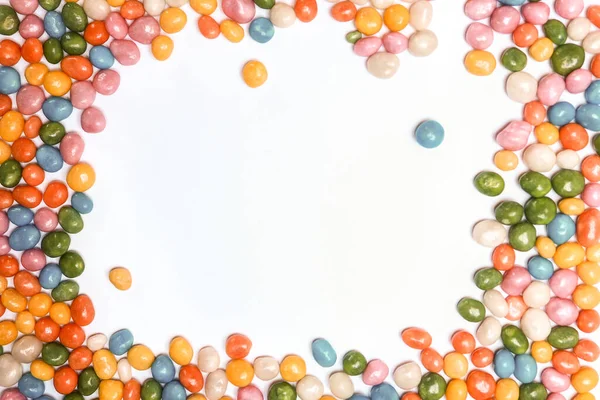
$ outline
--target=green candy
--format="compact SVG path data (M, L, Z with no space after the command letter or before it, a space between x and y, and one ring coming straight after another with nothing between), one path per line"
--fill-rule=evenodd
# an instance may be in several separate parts
M4 350L2 345L0 345L0 354L1 356L4 352Z
M44 236L41 242L41 248L45 254L49 257L53 258L60 257L68 251L70 244L71 240L69 235L65 232L61 231L53 231Z
M84 400L84 396L78 391L76 390L68 394L63 397L63 400Z
M600 155L600 134L595 134L592 140L592 144L594 149L596 153Z
M363 354L357 351L353 350L346 353L343 358L343 369L348 375L352 376L356 376L362 374L365 369L367 365L367 361Z
M141 388L141 400L160 400L162 396L162 387L159 382L151 378L146 380L143 384Z
M523 217L524 213L523 207L519 203L512 201L502 201L495 209L495 217L497 221L505 225L513 225L521 221Z
M567 30L565 26L561 21L554 19L550 19L543 25L543 29L545 36L549 38L554 44L558 45L562 45L566 42L567 38Z
M530 171L523 174L519 179L519 184L523 190L533 197L542 197L549 193L552 189L552 185L550 179L541 173Z
M7 5L0 5L0 35L7 36L12 35L18 31L20 23L20 21L14 9Z
M484 305L480 301L473 299L465 297L459 301L457 305L457 309L460 315L466 320L470 322L481 322L485 317L486 313Z
M570 43L566 43L555 48L555 49L551 57L551 62L553 70L557 73L563 76L566 76L575 70L581 68L585 60L585 53L582 47L578 45Z
M500 195L503 192L505 185L503 178L498 174L494 172L486 171L481 171L474 179L474 183L477 190L481 193L487 196L492 196L492 197Z
M39 0L39 3L42 8L48 11L52 11L56 9L60 4L61 0Z
M65 52L70 55L80 55L85 52L87 47L87 43L83 37L79 34L75 32L66 32L61 38L61 45L64 51Z
M509 230L509 244L516 250L524 252L531 250L535 245L537 234L535 227L529 222L524 221L511 226Z
M442 376L436 373L431 372L424 374L418 386L418 393L422 400L437 400L441 399L444 395L446 390L446 382Z
M522 51L515 47L513 47L508 49L502 54L501 58L501 62L504 67L510 71L515 72L521 71L526 67L528 58L526 54Z
M554 219L557 213L557 207L555 202L551 199L547 197L542 197L538 198L532 198L527 201L524 208L526 217L528 221L535 225L547 225Z
M64 126L58 122L47 122L40 127L39 134L40 138L44 143L48 145L53 146L61 142L66 133Z
M275 4L275 0L254 0L254 4L255 3L257 7L264 9L271 9Z
M97 375L92 367L88 367L83 370L80 374L78 380L78 390L85 396L89 396L93 394L98 388L100 383L100 379Z
M526 353L529 348L529 342L526 336L521 329L513 325L506 325L502 328L501 337L504 347L505 347L514 354L522 354Z
M359 40L362 38L362 33L359 31L352 31L348 33L347 33L345 37L347 42L353 44L354 44Z
M579 171L564 169L554 174L551 180L552 187L558 195L564 198L570 198L575 197L582 193L585 185L585 180L583 176Z
M70 30L76 32L82 32L86 27L88 22L88 18L83 8L78 4L73 2L69 2L64 5L61 13L65 26Z
M79 276L83 273L85 268L85 264L82 257L77 253L73 251L68 251L61 256L59 262L59 266L63 275L69 278L74 278Z
M519 389L519 400L546 400L547 396L548 396L547 391L543 384L535 382L530 383L522 384Z
M269 388L268 395L268 400L296 400L297 396L295 388L290 383L281 381L276 383L275 383Z
M12 188L18 185L21 179L22 175L22 168L19 162L13 159L9 159L0 165L0 184L7 188Z
M58 219L59 223L64 230L68 233L75 234L80 232L84 228L84 223L80 213L70 206L64 206L59 210L58 215Z
M63 50L61 44L59 40L55 38L50 38L43 43L43 52L44 56L49 63L54 64L58 64L62 60L63 56Z
M551 329L551 333L549 335L547 339L548 343L554 348L563 350L570 349L575 347L579 341L579 333L575 328L567 326L556 326Z
M503 275L497 269L493 268L484 268L477 271L474 277L475 285L480 289L485 291L490 290L501 284L503 279Z
M72 280L64 280L59 283L57 287L52 290L51 293L52 298L57 302L65 302L74 300L79 294L79 287L78 283Z
M65 346L60 343L56 342L51 342L43 345L41 356L43 361L52 366L60 366L66 363L69 356L69 352Z

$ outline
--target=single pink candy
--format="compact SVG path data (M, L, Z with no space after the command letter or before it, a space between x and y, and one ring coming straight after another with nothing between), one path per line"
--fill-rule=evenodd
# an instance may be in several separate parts
M25 17L21 22L19 26L19 32L23 39L33 38L37 38L41 37L44 32L44 25L42 20L37 15L31 14Z
M160 33L160 28L159 24L155 18L151 16L142 16L144 17L137 18L129 27L128 33L131 39L142 44L150 44L154 38L156 38Z
M573 19L581 14L584 8L584 0L555 0L554 6L557 14L562 17L566 19Z
M384 34L382 40L383 45L387 53L398 54L404 52L408 47L408 38L400 32L389 32Z
M571 296L576 287L578 283L578 277L576 272L570 269L560 269L553 274L548 283L553 293L558 297L563 298L567 298Z
M502 290L509 295L521 295L523 292L531 282L531 276L526 268L518 266L516 266L505 272L501 286Z
M503 149L513 151L522 150L527 144L530 135L533 129L533 126L527 122L523 121L512 121L496 135L496 140Z
M239 388L237 395L237 400L263 400L263 395L260 389L253 385L249 385L241 388Z
M387 365L382 361L378 359L374 359L368 363L366 368L363 373L362 377L363 381L366 385L372 386L380 384L386 379L389 373L389 369Z
M378 37L373 36L369 37L365 37L358 40L354 45L353 49L354 53L360 56L364 57L368 57L374 54L380 49L382 45L382 40Z
M564 91L566 86L563 77L556 73L552 73L547 75L546 75L539 81L537 93L538 98L541 103L547 106L551 106L557 103Z
M6 213L7 212L1 211L0 212L0 235L6 233L9 227L10 223L10 222Z
M18 110L23 114L30 115L35 113L41 110L43 104L46 98L44 91L40 87L31 85L24 85L18 90L16 97L16 102Z
M23 252L21 256L21 263L26 270L33 271L38 271L42 269L46 264L46 257L43 251L39 248L33 248Z
M222 9L225 15L236 22L241 24L248 23L253 20L256 12L255 4L253 0L223 0L221 4Z
M502 6L495 9L492 14L490 21L490 25L494 31L507 34L511 33L518 27L520 20L520 14L514 7L510 6Z
M106 125L106 120L102 111L95 107L89 107L82 112L81 119L81 124L82 128L85 132L92 133L97 133L101 132L105 129Z
M48 208L41 208L35 213L34 220L35 225L40 231L45 232L49 232L55 229L58 224L58 218L57 214Z
M487 25L483 24L479 22L472 22L468 27L466 31L465 36L467 43L472 47L477 50L484 50L488 48L492 45L494 38L494 33L492 29Z
M471 19L475 21L481 20L490 17L493 12L497 6L497 0L468 0L465 4L464 9L465 15Z
M102 70L97 72L93 79L93 86L95 90L99 93L103 95L110 95L114 94L117 90L120 84L120 76L118 72L114 70L108 69L106 70Z
M140 58L140 52L138 47L133 41L124 39L122 40L113 40L110 45L110 49L112 53L115 58L121 65L128 66L137 64Z
M0 400L27 400L27 398L22 394L20 392L17 388L10 388L12 389L8 389L4 390L0 396Z
M10 0L10 4L15 11L20 14L27 15L31 14L38 8L39 4L38 0Z
M583 69L577 69L569 74L566 79L566 88L568 92L574 94L583 93L589 86L593 80L593 74L589 70Z
M548 20L550 15L550 7L546 3L540 2L535 3L527 3L521 7L521 12L525 21L532 24L537 25L541 25L545 24Z
M542 383L548 391L553 392L562 392L566 390L570 387L571 382L569 376L560 372L553 368L547 368L542 371L541 375L541 379Z
M85 143L79 134L75 133L67 133L61 141L59 146L60 148L60 153L65 163L72 165L77 164L80 160L82 156L83 152L85 148Z
M109 35L116 39L123 39L127 36L128 32L128 27L127 23L123 17L119 13L115 12L111 12L107 17L104 22Z
M94 103L96 95L96 91L93 86L91 82L87 81L76 81L72 86L70 92L70 99L73 106L78 109L85 109L89 107Z
M570 325L576 322L578 315L578 307L570 300L557 297L552 297L546 306L545 311L550 319L557 324L563 326Z
M566 400L566 398L560 393L550 393L547 398L547 400Z
M7 254L12 250L9 244L9 241L7 236L0 236L0 255L5 255Z
M581 198L585 204L591 207L600 207L600 184L592 182L587 184L586 184L582 193Z

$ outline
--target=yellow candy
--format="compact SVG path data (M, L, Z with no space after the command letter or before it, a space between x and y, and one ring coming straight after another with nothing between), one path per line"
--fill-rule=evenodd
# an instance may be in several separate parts
M585 255L585 251L582 246L577 243L573 242L567 242L557 247L556 252L553 257L554 262L558 267L563 269L568 268L574 267L584 261Z
M576 216L581 214L585 208L585 203L581 199L575 198L566 198L559 201L559 209L563 214Z
M73 190L77 192L83 192L89 189L94 185L96 177L94 169L90 165L86 163L79 163L73 166L72 166L67 175L67 183L69 187Z
M556 143L559 139L559 129L555 126L548 122L544 122L539 125L535 127L534 131L537 141L543 144L550 145Z
M132 278L131 274L129 270L123 267L117 267L112 269L109 273L109 280L117 289L122 290L127 290L131 287L132 283ZM184 363L180 365L185 365Z
M283 380L290 382L296 382L303 378L306 374L306 365L304 360L300 357L296 355L289 355L284 358L280 365L280 373Z
M553 241L549 237L541 236L536 239L536 248L541 257L548 258L552 258L555 254L556 250L556 246Z
M532 357L539 363L547 363L552 360L553 350L552 346L548 342L544 341L537 341L532 344L531 353Z
M585 261L577 266L576 270L579 277L583 282L589 285L595 285L600 283L600 266L597 262L589 261Z
M0 120L0 137L8 142L13 142L19 138L23 132L25 121L23 115L17 111L12 110L5 113Z
M514 380L507 378L501 379L497 382L495 393L495 400L517 400L519 397L519 386Z
M10 145L3 141L0 141L0 164L4 162L10 158L12 154L11 151L12 151ZM2 278L6 279L7 278L1 277L0 276L0 280ZM1 295L1 290L0 293Z
M1 303L7 310L17 313L23 311L27 308L27 299L17 291L13 288L9 288L4 291L0 297Z
M530 56L535 60L539 62L546 61L550 59L553 53L554 49L554 44L548 37L544 37L537 40L530 46L529 51Z
M449 352L444 358L443 363L443 367L444 371L449 378L456 379L461 378L465 376L467 372L468 368L468 361L464 355L460 353L456 352Z
M330 395L324 395L318 400L337 400L336 398Z
M117 7L117 8L122 6L125 2L125 0L107 0L108 4L112 7Z
M264 64L259 61L254 60L246 63L243 68L242 72L243 78L245 82L248 86L252 88L256 88L264 84L268 77L268 73Z
M403 30L407 26L409 22L410 17L408 9L402 5L398 4L394 4L385 9L383 16L384 23L389 30L395 32Z
M597 307L600 303L600 292L597 287L586 284L582 284L577 286L572 295L573 302L580 308L586 310L593 309Z
M157 60L162 61L168 59L171 55L173 51L174 45L173 41L170 37L163 35L159 35L152 40L151 45L151 50L153 55Z
M226 367L226 375L229 382L235 386L240 387L246 387L251 383L254 376L254 370L252 364L244 359L236 359L229 362Z
M111 379L115 374L117 370L117 361L115 357L108 349L102 349L95 352L92 359L93 365L94 370L100 379L104 380Z
M35 63L29 65L25 70L25 77L28 83L35 86L39 86L43 84L45 77L48 72L48 68L46 65L39 63Z
M357 30L365 35L369 36L373 35L377 33L381 30L382 24L382 18L379 12L373 7L361 7L357 12L355 16L355 25Z
M471 50L466 56L464 62L466 68L468 72L474 75L479 76L488 76L495 70L496 66L496 60L493 54L487 51L481 50Z
M169 348L169 355L173 361L177 364L182 366L186 365L190 363L193 357L193 349L191 345L185 338L181 337L175 337L171 342Z
M597 371L593 368L586 366L582 366L579 371L571 376L571 383L574 389L579 393L584 393L591 392L597 385L599 380L599 376Z
M179 8L173 7L169 7L163 11L160 15L159 22L162 29L167 33L176 33L182 30L185 26L187 22L187 17L184 11Z
M202 394L195 393L188 396L186 400L207 400L205 396Z
M49 71L45 76L43 83L44 89L49 93L54 96L62 96L69 92L72 82L70 77L65 73L61 71Z
M30 371L33 376L43 381L47 381L51 380L54 376L54 371L55 371L53 367L47 364L41 359L36 359L31 363L30 367Z
M571 399L573 400L596 400L596 398L594 394L587 392L589 393L580 393L576 395Z
M33 332L35 327L35 322L36 322L35 318L31 312L27 311L24 311L17 313L15 321L16 326L18 331L23 334L29 334Z
M217 0L190 0L190 5L193 10L202 15L210 15L216 10L217 6Z
M139 344L134 346L128 351L127 356L128 360L133 368L137 370L142 371L149 369L154 361L155 357L150 349L144 345Z
M0 346L4 346L9 344L13 342L17 338L18 332L17 328L14 322L9 320L0 321Z
M600 244L594 246L586 248L586 257L588 261L599 262L600 262Z
M52 298L48 294L44 293L38 293L31 297L29 303L28 308L32 315L36 317L42 317L48 314L53 303Z
M452 379L447 385L445 395L447 400L466 400L467 396L467 386L464 380L457 379Z
M123 393L123 388L124 386L122 382L117 380L103 380L100 384L98 390L99 400L118 400L122 399Z
M240 42L244 37L244 30L239 24L234 21L230 20L224 20L220 25L220 30L223 35L231 42L236 43Z
M518 165L518 157L514 152L506 150L501 150L496 153L494 157L494 163L496 167L503 171L510 171L515 169Z
M49 314L50 318L55 322L60 325L64 325L70 322L71 317L71 313L70 308L67 304L60 302L54 304L50 307Z

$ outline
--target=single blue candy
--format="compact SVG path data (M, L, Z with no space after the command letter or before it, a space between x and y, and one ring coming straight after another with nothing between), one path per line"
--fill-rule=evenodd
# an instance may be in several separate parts
M62 97L52 96L43 101L42 109L43 113L50 121L57 122L67 119L71 114L73 110L73 107L70 101Z
M41 286L46 289L53 289L57 287L60 282L62 277L62 273L60 268L58 264L53 263L49 263L41 270L38 278Z
M515 366L514 375L521 383L525 384L533 382L537 374L537 363L533 357L529 354L520 354L515 357Z
M554 272L554 268L552 262L549 260L540 256L534 256L528 260L527 266L528 270L532 277L539 280L547 280L551 278Z
M19 205L14 205L7 210L7 215L10 221L14 224L18 226L23 226L28 224L32 222L34 217L34 212L30 209L26 207Z
M419 145L429 149L438 147L444 139L445 134L444 129L441 124L436 121L428 120L421 123L417 128L415 133L416 139Z
M161 383L167 383L173 380L175 376L175 368L172 360L168 356L164 355L158 355L155 359L151 367L151 372L154 379Z
M133 334L127 329L122 329L110 335L109 344L109 348L110 352L114 354L119 356L124 354L132 347L134 340Z
M62 18L61 14L55 11L48 11L44 17L44 28L46 32L52 38L60 39L66 32L66 27Z
M89 196L84 193L80 192L75 192L71 198L71 206L77 211L81 214L86 214L90 213L93 209L93 202Z
M372 400L398 400L399 396L396 390L389 384L384 382L375 386L371 388L370 396Z
M99 69L108 69L112 67L114 63L115 59L110 49L104 46L100 45L92 47L89 53L89 59L93 66Z
M595 81L591 83L588 87L585 92L585 98L587 103L593 104L597 105L600 104L600 80L595 80Z
M510 377L513 373L515 369L515 360L513 354L509 350L505 349L499 349L495 354L493 364L493 368L496 374L501 378L506 378Z
M34 248L39 241L40 241L41 235L40 231L33 225L26 225L19 227L15 228L11 233L9 237L9 244L12 249L16 251L23 251L28 250Z
M589 130L596 131L600 131L600 106L593 104L583 104L578 107L576 113L576 122L585 128Z
M185 389L182 385L178 380L172 380L164 386L162 393L162 400L186 400L186 393Z
M312 352L313 357L318 364L322 367L328 368L332 366L336 363L337 359L337 355L331 344L325 339L320 338L313 341L311 346Z
M18 382L18 389L25 397L29 398L34 399L38 398L44 394L45 390L45 385L43 381L35 377L29 372L22 375Z
M549 223L546 228L548 237L557 245L560 245L567 242L575 234L576 228L576 224L570 216L560 213L558 213L552 222Z
M8 95L8 94L12 94L17 92L21 86L21 80L20 75L14 68L10 67L2 66L0 69L0 93Z
M275 31L272 23L268 18L260 17L255 19L250 23L249 30L249 36L257 42L262 43L266 43L272 39L274 35Z
M562 101L564 102L559 102L552 106L548 108L547 116L550 123L556 126L563 126L571 122L575 119L576 114L576 110L574 106L570 103Z
M57 148L44 144L37 149L36 156L36 160L39 165L44 171L49 172L57 172L62 168L63 164L63 160L59 150Z

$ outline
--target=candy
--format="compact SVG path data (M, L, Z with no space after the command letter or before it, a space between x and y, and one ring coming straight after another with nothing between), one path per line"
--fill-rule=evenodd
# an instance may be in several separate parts
M131 274L129 270L123 267L116 267L111 270L109 274L109 280L117 289L122 290L127 290L131 287L132 283L132 278Z
M421 123L416 129L415 134L417 141L422 147L429 148L434 148L439 146L442 142L445 134L444 129L441 124L436 121L428 120Z
M383 52L379 52L370 56L367 61L367 70L374 76L381 79L388 79L395 75L399 67L399 61L398 57L394 54Z
M297 383L296 388L297 393L301 400L319 400L322 396L324 391L324 387L319 379L310 375L304 377Z

